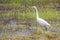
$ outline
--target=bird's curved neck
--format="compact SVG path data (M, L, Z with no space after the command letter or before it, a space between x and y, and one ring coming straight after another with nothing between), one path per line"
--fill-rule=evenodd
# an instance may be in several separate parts
M37 7L36 9L35 7L36 13L37 18L39 18L38 11Z

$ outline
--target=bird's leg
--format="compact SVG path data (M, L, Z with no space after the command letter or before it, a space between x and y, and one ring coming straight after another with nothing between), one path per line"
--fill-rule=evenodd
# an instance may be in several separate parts
M44 28L42 25L42 29L44 30L48 29L44 26Z
M45 26L41 28L45 31L48 31L48 28Z
M46 29L45 33L50 33L51 32L50 29L51 27L50 26L46 26L45 29Z
M46 32L48 30L46 26L45 28Z
M50 29L50 27L48 26L46 26L46 30L49 31Z

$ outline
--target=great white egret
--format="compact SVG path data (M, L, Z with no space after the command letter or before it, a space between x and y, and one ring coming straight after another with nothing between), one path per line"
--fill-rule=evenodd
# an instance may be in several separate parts
M41 18L39 18L38 11L37 7L35 6L32 7L36 10L36 12L37 22L43 27L47 30L50 28L50 24L48 22Z

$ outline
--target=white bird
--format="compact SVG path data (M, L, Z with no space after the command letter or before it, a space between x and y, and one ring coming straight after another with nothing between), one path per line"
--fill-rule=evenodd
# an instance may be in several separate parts
M39 18L38 11L38 10L36 6L33 6L33 7L36 11L37 22L43 27L47 30L49 30L50 26L50 24L48 22L41 18Z

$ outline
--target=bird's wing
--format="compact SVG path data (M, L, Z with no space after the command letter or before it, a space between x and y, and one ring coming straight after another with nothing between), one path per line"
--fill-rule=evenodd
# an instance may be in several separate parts
M50 25L48 22L41 18L38 18L37 21L42 25Z

